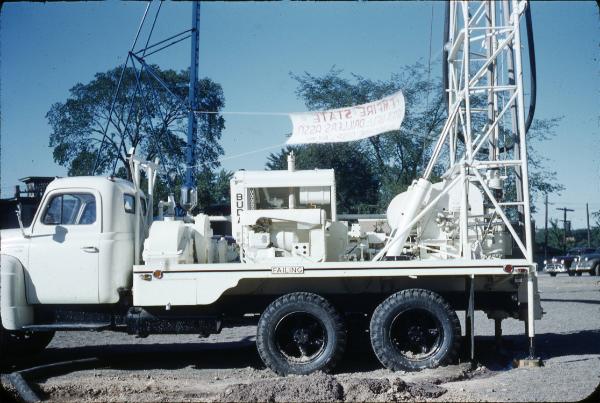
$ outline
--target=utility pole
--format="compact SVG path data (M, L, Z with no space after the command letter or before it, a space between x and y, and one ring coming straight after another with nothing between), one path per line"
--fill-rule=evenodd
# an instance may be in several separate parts
M591 247L591 234L590 230L589 213L589 205L590 204L586 203L586 211L587 229L587 246L590 247Z
M548 238L548 195L546 192L545 197L545 203L544 201L545 207L545 223L544 242L544 259L547 260Z
M566 252L567 238L567 212L573 212L576 210L565 208L567 207L562 207L564 208L557 208L557 210L559 210L563 211L563 227L564 231L563 238L564 248Z

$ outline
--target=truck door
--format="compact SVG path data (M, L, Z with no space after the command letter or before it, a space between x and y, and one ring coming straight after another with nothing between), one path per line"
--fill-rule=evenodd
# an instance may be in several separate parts
M99 192L88 189L55 190L46 196L32 227L28 268L25 276L28 303L59 304L86 303L98 303L99 245L101 229L101 202Z

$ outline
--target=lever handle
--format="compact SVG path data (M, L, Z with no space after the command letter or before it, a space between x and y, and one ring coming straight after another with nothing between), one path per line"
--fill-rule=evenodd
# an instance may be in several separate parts
M84 252L91 253L97 253L99 251L97 247L93 246L86 246L81 248Z

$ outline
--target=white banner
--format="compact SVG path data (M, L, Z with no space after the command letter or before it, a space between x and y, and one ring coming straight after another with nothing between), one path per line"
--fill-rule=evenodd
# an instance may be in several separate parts
M380 100L361 105L344 108L316 112L296 113L289 114L293 125L292 136L288 139L287 144L325 143L345 142L363 139L389 131L398 130L403 120L405 112L405 103L403 95L400 91Z

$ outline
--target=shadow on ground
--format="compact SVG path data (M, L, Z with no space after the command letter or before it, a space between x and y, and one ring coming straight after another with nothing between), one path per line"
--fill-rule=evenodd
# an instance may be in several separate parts
M37 356L20 358L17 363L3 363L0 369L1 373L13 372L27 368L59 362L97 358L96 364L83 364L89 368L105 368L129 370L168 369L179 369L191 366L197 369L226 369L251 367L260 368L264 367L259 357L253 340L249 338L238 342L211 343L136 344L126 344L76 347L72 348L49 348ZM66 365L65 368L70 368L65 372L71 372L73 366Z
M41 365L90 358L97 358L95 362L81 364L84 368L76 369L106 368L127 370L176 369L191 367L198 369L231 369L251 367L257 369L265 369L257 351L252 337L237 342L211 343L127 344L65 348L49 348L37 356L19 359L17 364L3 362L0 372L6 373ZM573 333L544 333L536 335L537 353L544 360L558 357L587 355L591 354L600 355L600 330L587 330ZM527 353L527 339L522 336L504 336L502 348L498 349L492 336L477 336L476 341L476 363L484 366L493 371L500 371L512 369L512 359L524 357ZM373 371L382 368L369 346L358 348L354 347L346 352L336 371L340 373ZM468 357L464 348L459 358L459 362L468 362ZM66 365L65 372L74 371L73 365Z
M536 354L543 360L561 357L588 355L600 355L600 330L584 330L579 332L565 333L541 333L536 335ZM476 361L493 371L512 369L512 360L526 357L528 353L528 340L523 336L503 336L502 347L498 349L492 336L480 336L476 338Z

